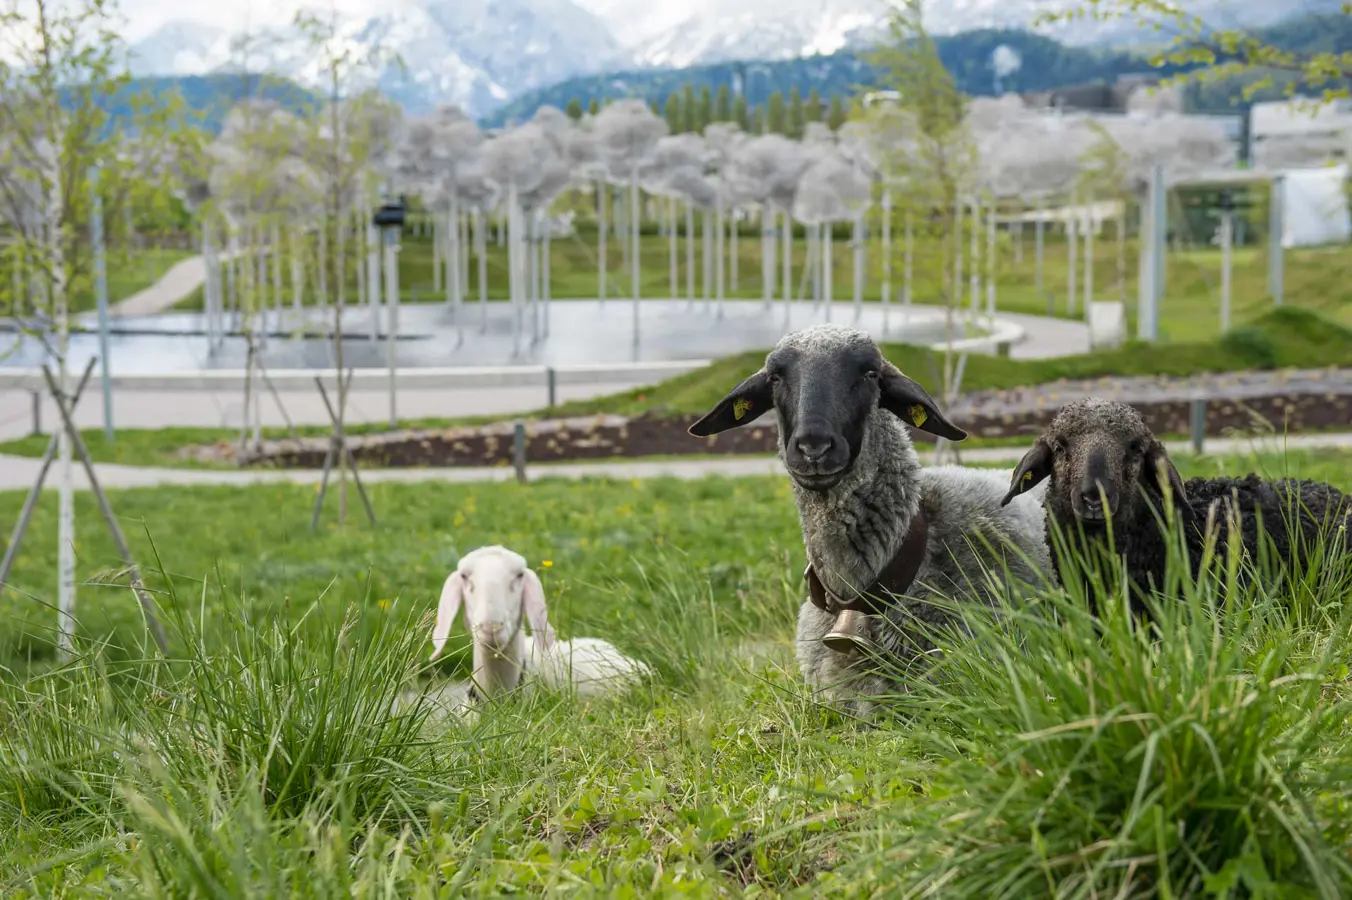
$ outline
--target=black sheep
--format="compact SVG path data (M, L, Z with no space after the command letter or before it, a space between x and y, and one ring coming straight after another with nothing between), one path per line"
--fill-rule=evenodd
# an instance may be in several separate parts
M1180 520L1193 575L1198 572L1209 527L1217 533L1217 554L1225 554L1232 515L1237 512L1240 542L1246 557L1258 558L1261 532L1279 566L1300 568L1309 560L1309 552L1340 528L1343 546L1352 551L1352 498L1327 484L1301 479L1266 480L1258 476L1183 479L1137 411L1124 403L1088 397L1065 406L1018 464L1005 503L1047 478L1051 478L1044 500L1048 545L1055 552L1051 530L1055 521L1073 544L1080 530L1088 540L1106 541L1111 521L1114 552L1125 558L1127 573L1133 584L1132 609L1143 612L1140 591L1164 587L1168 535L1160 526L1164 508L1163 495L1167 484Z

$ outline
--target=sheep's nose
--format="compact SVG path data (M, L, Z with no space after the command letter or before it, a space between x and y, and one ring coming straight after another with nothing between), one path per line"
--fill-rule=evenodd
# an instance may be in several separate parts
M1080 502L1087 511L1101 512L1104 505L1105 498L1110 508L1113 501L1112 493L1096 482L1091 482L1081 487Z
M835 439L829 435L806 435L796 440L797 449L806 461L817 462L824 458L834 447Z

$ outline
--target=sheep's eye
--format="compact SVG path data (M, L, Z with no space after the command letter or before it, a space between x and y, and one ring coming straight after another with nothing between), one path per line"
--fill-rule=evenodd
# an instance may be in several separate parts
M1059 441L1053 443L1052 447L1054 455L1058 457L1063 457L1067 452L1065 444Z
M877 380L880 375L879 371L876 369L869 369L864 372L864 377L869 380Z
M782 383L782 376L778 373L769 373L769 380L772 385L778 385Z
M1137 440L1132 440L1128 446L1128 452L1133 456L1137 456L1141 454L1143 450L1141 442Z

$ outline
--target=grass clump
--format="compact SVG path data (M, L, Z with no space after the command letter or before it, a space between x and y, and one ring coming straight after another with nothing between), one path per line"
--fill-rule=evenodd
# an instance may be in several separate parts
M90 615L74 663L4 672L0 684L0 895L22 897L419 897L539 894L554 896L1331 897L1349 894L1347 677L1352 563L1335 551L1311 554L1311 570L1281 580L1218 552L1195 578L1175 559L1169 600L1152 599L1153 629L1130 620L1120 572L1100 562L1070 589L1030 589L992 609L962 609L965 632L939 636L945 654L893 704L896 714L864 727L819 706L799 679L792 644L802 565L792 502L782 478L702 482L377 485L377 505L401 510L400 528L308 531L304 487L124 492L113 503L151 534L175 533L147 578L172 626L170 659L135 653L140 633ZM437 708L436 697L462 671L463 633L449 663L425 666L427 622L442 578L461 552L497 540L522 550L542 574L559 636L601 635L651 665L655 676L626 695L585 702L544 692L509 694L465 720ZM1347 455L1291 456L1284 472L1348 483ZM1183 474L1278 467L1272 458L1180 459ZM19 575L33 598L50 596L49 565L25 555ZM92 538L82 534L81 566L95 567L113 551ZM1089 616L1089 590L1103 616Z
M1352 558L1340 550L1317 553L1319 570L1285 580L1265 562L1241 561L1238 547L1210 547L1195 578L1175 532L1165 593L1146 596L1147 619L1133 619L1120 560L1097 557L1058 539L1071 588L1006 602L996 610L966 610L966 636L948 639L934 677L897 701L927 751L947 761L936 770L928 804L891 817L916 834L914 843L880 853L873 862L906 894L972 898L1146 896L1173 897L1344 896L1352 886L1352 866L1345 852L1352 834L1345 815L1352 750L1346 723L1352 707L1345 685L1352 618ZM1321 583L1315 629L1300 609L1302 584Z

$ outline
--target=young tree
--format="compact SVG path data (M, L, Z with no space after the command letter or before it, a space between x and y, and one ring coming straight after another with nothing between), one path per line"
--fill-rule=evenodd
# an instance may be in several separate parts
M732 120L731 94L727 85L724 84L719 86L716 96L714 112L714 121L724 122Z
M817 89L815 87L810 90L807 98L804 104L804 116L805 122L819 122L823 120L824 107Z
M597 98L593 97L588 104L588 115L594 116L598 114L600 110L600 105Z
M880 105L870 109L866 122L874 155L886 183L901 189L893 192L894 233L913 232L913 262L916 288L943 300L948 340L954 339L954 311L961 305L962 289L954 264L955 248L963 244L959 208L971 187L976 167L974 147L965 127L966 102L938 55L936 45L924 27L920 0L906 0L891 13L888 40L867 58L879 78L880 86L896 90L902 98L898 106ZM956 378L956 359L948 352L941 370L942 403L951 400Z
M837 94L832 96L828 109L827 120L828 126L834 131L839 129L847 120L847 116L843 101L840 95Z
M744 95L740 94L735 99L733 103L733 113L732 118L744 132L751 132L751 121L748 109L748 105Z
M681 104L682 122L681 132L698 132L701 127L698 120L697 98L692 84L688 82L683 87Z
M566 115L572 120L576 121L581 119L583 114L583 107L579 98L574 97L568 101L565 110Z
M777 91L770 95L767 105L765 123L765 130L770 133L787 134L787 126L783 94Z
M1234 78L1243 80L1245 97L1275 86L1282 86L1288 96L1310 92L1325 100L1348 97L1352 78L1352 52L1337 47L1299 52L1284 50L1244 29L1216 27L1188 9L1196 4L1175 3L1170 0L1081 0L1067 9L1040 14L1035 23L1062 22L1090 18L1098 21L1131 20L1148 33L1173 36L1151 57L1151 64L1184 66L1185 70L1165 80L1165 84L1209 84ZM1337 15L1352 15L1352 4L1343 3Z
M708 85L703 85L700 90L696 116L696 130L702 133L705 128L713 121L713 107L712 94Z
M124 49L114 29L116 12L110 0L33 0L22 5L8 4L0 10L0 218L7 223L37 290L38 314L24 326L39 333L54 359L58 389L69 392L68 352L71 303L89 281L89 170L114 159L118 131L109 127L106 111L128 78L119 63ZM72 445L63 427L58 432L58 653L64 655L70 650L75 606L75 519L73 499Z
M746 129L748 133L758 135L767 133L765 118L765 111L763 107L759 105L751 108L748 119L748 125Z
M323 220L320 226L330 248L330 282L335 286L334 321L334 358L338 376L335 431L340 441L343 437L345 400L342 314L345 303L344 293L348 275L346 247L352 208L370 211L374 178L391 150L400 118L398 108L376 91L355 92L354 82L367 80L397 56L378 43L359 51L345 37L336 4L321 13L303 8L295 16L295 25L309 44L309 51L325 76L327 95L314 121L312 158L321 180ZM347 486L344 467L339 463L339 523L346 522Z
M805 129L805 111L802 97L798 88L794 85L789 94L786 128L786 134L793 139L801 139Z
M663 111L663 116L668 126L669 134L681 133L683 124L680 95L674 91L668 95Z

